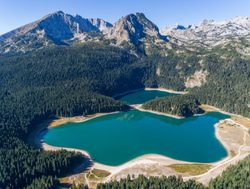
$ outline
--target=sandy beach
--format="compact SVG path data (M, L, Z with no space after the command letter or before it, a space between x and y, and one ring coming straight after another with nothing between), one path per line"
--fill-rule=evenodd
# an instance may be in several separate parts
M48 128L51 128L60 126L64 124L71 123L79 123L91 120L92 119L103 116L111 114L119 113L119 111L114 111L116 112L101 113L97 113L85 116L81 116L67 117L63 117L53 120L48 126Z
M138 88L140 89L136 89L123 92L115 94L114 96L113 94L113 98L114 98L128 94L144 90L150 91L151 90L156 90L170 93L179 94L186 94L189 92L185 91L176 91L171 89L159 88Z
M186 94L189 92L187 91L177 91L170 89L163 88L159 87L161 88L146 88L143 90L155 90L162 91L170 93L179 94Z
M174 118L177 119L182 119L186 117L181 117L181 116L169 114L161 112L150 110L149 110L142 108L142 105L144 104L138 104L136 105L131 105L132 108L133 106L133 108L143 112L147 112L159 115L161 115Z

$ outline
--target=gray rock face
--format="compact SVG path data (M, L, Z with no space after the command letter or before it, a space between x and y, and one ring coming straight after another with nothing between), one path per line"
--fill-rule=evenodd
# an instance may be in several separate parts
M97 35L110 39L116 39L116 43L119 45L124 41L131 43L135 45L139 45L142 43L153 42L157 40L166 41L166 39L160 34L157 26L145 17L146 16L142 13L131 14L121 18L113 25L99 18L95 19L91 18L89 20L78 15L73 16L60 11L48 15L36 21L26 25L0 36L0 53L4 53L12 51L18 51L25 52L31 50L53 45L70 44L77 42L83 42L91 40L98 40ZM96 33L94 36L92 32Z
M105 34L109 33L111 29L113 26L113 25L108 22L104 21L104 20L99 18L95 19L93 18L89 18L91 19L88 19L90 23L94 26L100 30L98 31L100 31Z
M201 24L194 26L186 28L179 29L174 27L175 28L164 28L160 30L162 34L170 36L170 38L175 39L177 40L180 45L191 45L189 44L207 47L211 47L222 44L226 43L233 38L236 39L242 37L247 38L250 34L250 17L235 17L235 18L227 20L221 22L217 22L213 20L204 20Z
M5 40L14 36L19 36L27 34L28 32L33 33L35 33L39 31L44 31L45 35L51 37L52 39L61 40L68 39L74 36L74 34L78 33L94 31L98 31L98 28L97 28L91 24L88 20L83 18L80 16L73 17L73 16L66 14L61 11L60 11L53 13L46 16L39 20L29 24L7 33L2 36L1 37Z
M211 48L218 45L233 44L237 50L243 54L250 54L250 48L246 46L242 46L242 37L247 45L250 43L250 17L238 17L221 22L216 22L212 20L205 20L199 25L187 27L180 25L170 28L166 28L162 29L160 34L158 27L155 24L145 17L143 13L130 14L121 18L113 25L101 19L85 18L78 15L74 16L58 11L29 24L23 26L0 36L0 53L17 52L24 52L49 46L66 44L69 45L76 43L83 43L87 41L96 41L104 39L116 39L109 41L113 44L122 45L126 42L134 45L138 47L142 44L145 49L153 46L157 46L161 48L172 48L172 46L183 46L190 49L202 47ZM232 42L235 38L237 41Z
M164 38L159 32L159 30L157 26L149 20L147 19L143 13L137 13L135 14L131 14L121 18L113 25L113 27L110 32L109 35L110 38L116 38L118 42L122 43L120 42L126 41L131 42L137 45L141 43L143 39L151 38L164 40Z
M92 32L100 33L101 32L98 26L93 24L89 19L85 19L78 15L74 16L66 14L61 11L59 11L48 15L34 22L21 27L5 34L0 37L0 42L4 44L0 48L0 52L19 51L23 51L32 50L33 48L37 48L47 46L53 44L65 44L65 40L69 40L80 34ZM104 21L100 21L100 26L103 26L104 24L109 25Z

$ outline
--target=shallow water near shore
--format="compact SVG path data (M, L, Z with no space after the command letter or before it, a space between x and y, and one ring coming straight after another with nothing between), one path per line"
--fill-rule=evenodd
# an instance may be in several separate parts
M214 125L218 122L223 119L229 118L230 116L216 112L209 113L204 115L181 119L177 119L147 112L142 112L138 110L131 110L127 112L121 112L98 117L82 123L69 123L55 128L49 129L48 133L44 136L44 141L49 144L55 146L81 149L88 152L96 162L113 166L120 165L142 155L149 154L158 154L172 158L185 161L207 163L221 160L227 156L227 151L216 137Z

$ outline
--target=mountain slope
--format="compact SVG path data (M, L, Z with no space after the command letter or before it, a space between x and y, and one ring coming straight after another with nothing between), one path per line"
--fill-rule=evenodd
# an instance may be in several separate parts
M113 25L108 22L104 21L104 20L99 18L95 19L93 18L89 18L91 19L88 19L90 23L94 26L100 30L98 31L100 31L105 34L110 32L111 29Z
M88 33L93 32L99 33L112 25L105 21L100 19L87 19L80 17L82 16L76 15L75 17L68 14L63 13L62 11L59 11L48 15L36 21L14 30L5 34L1 36L0 41L1 45L0 48L0 52L19 51L25 52L26 51L39 48L46 46L62 44L67 44L67 40L69 40L77 36L79 39L79 35Z
M0 53L17 52L24 52L44 47L55 45L70 45L76 43L96 40L97 41L105 39L115 39L115 45L121 45L124 41L137 47L142 44L146 45L151 43L166 42L167 38L161 35L158 28L154 23L147 19L143 13L131 14L121 18L113 25L101 19L96 19L92 18L86 19L78 15L74 16L59 11L48 15L36 21L9 32L1 36L0 37Z
M230 42L231 40L236 39L244 38L250 41L250 17L235 17L235 18L227 20L221 22L217 22L213 20L205 20L200 24L196 26L182 27L165 28L161 29L161 33L170 37L176 44L181 45L191 45L201 47L212 47Z
M48 15L36 21L16 29L0 36L0 53L19 52L24 52L55 45L71 45L77 43L83 43L89 41L94 41L96 42L105 40L112 44L122 47L127 47L133 50L150 54L152 49L156 49L164 54L166 50L174 48L179 51L181 46L192 51L198 51L203 49L210 50L216 47L226 50L231 49L245 56L250 55L250 48L248 44L250 43L250 17L238 17L220 22L204 20L201 24L192 26L185 27L181 25L169 28L163 28L160 33L157 26L142 13L130 14L121 18L116 22L113 25L99 18L84 18L78 15L74 16L59 11Z
M147 19L143 13L137 13L135 14L131 14L121 18L115 23L109 35L112 38L116 38L119 44L120 42L126 41L130 42L136 45L137 45L141 44L143 40L147 39L151 39L166 40L159 32L158 28L154 23Z

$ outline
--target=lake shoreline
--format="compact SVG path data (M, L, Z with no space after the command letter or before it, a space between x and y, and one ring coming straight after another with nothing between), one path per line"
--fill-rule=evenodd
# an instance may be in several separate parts
M111 173L105 180L107 182L114 179L118 175L123 175L123 172L127 172L130 168L140 168L146 166L148 167L157 165L160 166L168 166L174 164L203 164L212 166L207 172L200 175L190 176L182 176L184 180L195 179L200 180L202 183L207 184L211 177L221 174L225 168L224 166L228 167L233 162L237 162L245 157L248 154L241 154L240 150L243 145L239 148L239 150L234 158L230 154L231 149L229 144L228 146L221 132L229 127L227 127L222 129L220 128L221 122L219 122L214 125L215 131L215 136L222 144L227 151L228 152L227 156L222 159L218 161L209 163L193 162L186 161L174 159L163 155L155 154L146 154L135 158L130 160L129 161L117 166L112 166L99 163L94 161L91 157L87 151L72 148L60 147L53 146L45 143L41 143L42 148L47 151L65 150L79 152L91 159L93 163L92 169L99 169L107 171ZM212 175L208 173L214 172L217 174ZM170 175L180 175L177 173L173 173ZM238 127L242 130L244 128ZM247 133L246 131L243 132ZM125 177L120 177L123 178Z
M88 121L95 118L100 117L107 115L119 113L121 111L113 111L115 112L99 113L92 114L85 116L79 116L67 117L63 117L53 120L48 126L49 130L51 128L57 127L68 123L80 123Z
M120 174L126 170L133 167L148 166L155 165L155 164L163 166L171 164L206 164L211 165L213 170L216 168L231 162L232 158L230 155L230 149L228 145L225 145L225 142L222 136L218 134L219 130L220 121L214 125L215 129L215 135L217 139L221 142L223 146L227 151L228 153L226 157L216 162L208 163L190 162L178 160L163 155L153 154L146 154L135 158L123 164L116 166L112 166L106 165L93 161L93 167L91 168L102 169L111 172L111 175L104 181L109 181L115 178L115 176ZM58 147L47 144L42 141L45 131L49 128L57 127L64 124L69 123L76 123L83 122L102 116L119 112L112 112L108 113L99 113L83 117L81 116L77 116L69 118L63 118L59 121L54 120L49 122L43 123L42 122L43 126L37 128L35 134L29 139L35 143L40 143L40 147L47 151L65 150L73 151L82 153L83 155L89 157L92 161L92 159L88 152L82 150L71 148ZM210 111L206 110L205 112L218 112L229 115L236 115L232 114L223 111L213 106L205 105L211 108ZM123 93L123 95L142 90L159 90L169 92L171 91L167 89L147 88L144 89L139 89ZM148 111L150 113L162 115L178 119L182 119L182 117L175 116L170 114L168 114L152 111ZM188 179L192 178L195 179L199 177L204 178L210 178L209 174L205 175L204 174L196 176L183 177L184 179ZM143 109L137 109L140 111L147 111ZM241 157L238 153L237 158ZM219 174L223 171L219 170ZM242 127L246 129L243 124ZM174 175L178 175L177 173Z
M52 128L56 127L69 123L81 123L95 118L111 114L118 113L119 113L119 111L115 111L115 112L102 113L98 113L92 114L85 116L81 116L65 117L61 117L57 119L54 119L48 126L48 128ZM185 94L188 92L182 91L176 91L171 89L159 88L138 88L140 89L135 89L127 91L120 93L115 94L113 97L114 98L120 97L125 95L128 94L144 90L149 90L147 91L153 90L160 91L177 94ZM155 111L150 112L155 114L162 115L163 115L171 117L178 119L185 118L183 117L177 116L169 114L159 112ZM140 108L142 109L138 109L138 110L146 112L147 110ZM129 106L133 109L134 109L134 106L132 105ZM203 115L202 113L201 115Z
M144 90L148 91L155 90L165 92L176 94L188 94L188 91L178 91L171 89L161 88L163 87L157 88L146 88L148 87L144 88Z
M157 111L149 110L142 108L142 105L144 104L138 104L136 105L131 105L132 108L133 106L133 108L143 112L148 112L153 114L165 116L177 119L183 119L186 117L177 116L179 115L174 115L170 114Z
M159 91L170 93L177 94L186 94L189 92L185 91L177 91L172 89L160 88L162 87L158 88L154 88L144 87L146 88L141 88L129 90L124 92L118 93L112 96L114 98L120 97L128 94L138 92L143 90L150 91L154 90Z

